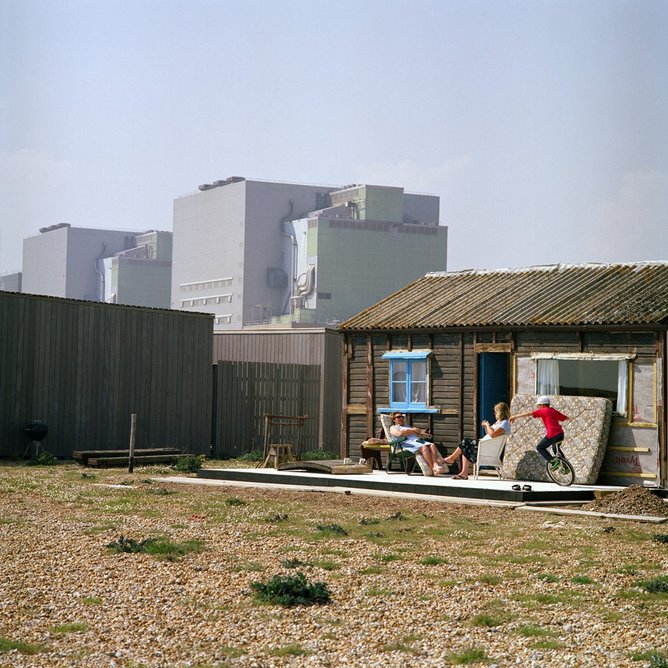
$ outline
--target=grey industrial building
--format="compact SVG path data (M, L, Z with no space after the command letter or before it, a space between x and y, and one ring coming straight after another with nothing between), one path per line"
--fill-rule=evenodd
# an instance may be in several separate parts
M124 231L76 227L63 223L39 229L41 234L24 239L23 252L22 292L75 299L164 308L168 308L170 303L172 232L150 231L141 233Z
M236 329L250 325L301 326L334 325L430 271L446 270L447 227L439 225L439 197L405 193L403 188L371 185L320 186L252 180L232 177L200 186L198 191L174 200L172 295L172 308L214 313L214 327L219 330Z

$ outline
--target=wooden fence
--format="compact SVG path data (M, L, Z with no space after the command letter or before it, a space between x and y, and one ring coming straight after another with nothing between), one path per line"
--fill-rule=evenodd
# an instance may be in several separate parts
M212 316L203 314L98 303L34 295L0 292L0 456L20 457L29 443L24 430L26 424L37 418L47 424L49 430L43 448L58 457L70 457L73 450L128 448L131 413L138 414L137 447L173 446L186 452L208 454L210 441Z
M318 448L319 444L318 433L319 418L320 366L314 365L219 361L214 367L214 403L213 432L215 436L215 455L227 457L235 457L253 450L263 450L264 414L299 416L308 415L300 434L298 429L293 427L273 427L270 436L270 443L291 443L299 453Z

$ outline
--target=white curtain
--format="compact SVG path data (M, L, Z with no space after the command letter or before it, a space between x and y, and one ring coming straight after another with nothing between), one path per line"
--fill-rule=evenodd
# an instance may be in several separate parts
M627 410L628 370L628 364L626 360L620 360L618 363L619 366L618 371L618 382L617 395L616 412L622 415L626 415Z
M558 395L559 391L559 371L558 360L554 359L536 359L536 393L539 395Z

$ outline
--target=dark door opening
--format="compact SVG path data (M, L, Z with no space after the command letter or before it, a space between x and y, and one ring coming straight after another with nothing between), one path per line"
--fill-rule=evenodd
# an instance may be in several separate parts
M494 411L494 405L499 402L510 403L510 353L485 352L478 355L478 424L485 419L491 423L495 422ZM478 425L479 436L485 436L485 430Z

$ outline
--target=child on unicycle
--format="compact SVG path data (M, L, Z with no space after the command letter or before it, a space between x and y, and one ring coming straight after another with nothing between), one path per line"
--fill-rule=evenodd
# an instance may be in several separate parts
M528 417L539 418L543 421L545 427L546 433L542 440L537 444L536 448L539 453L547 462L551 461L553 457L548 451L550 447L564 440L564 432L560 423L570 418L550 406L550 398L544 395L539 397L535 405L540 407L531 412L511 416L509 420L512 424L516 419ZM558 454L558 449L555 447L555 454Z

